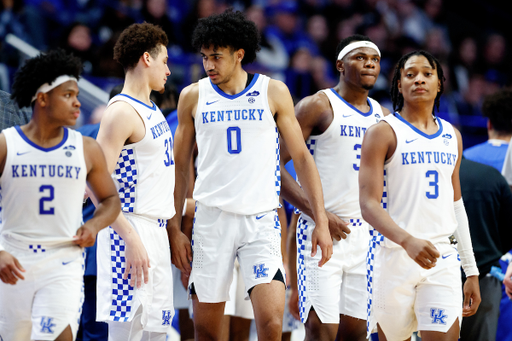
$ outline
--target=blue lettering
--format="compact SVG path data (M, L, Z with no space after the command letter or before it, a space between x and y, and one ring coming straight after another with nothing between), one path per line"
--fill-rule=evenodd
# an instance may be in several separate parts
M41 177L45 177L44 171L47 166L45 165L39 165L39 167L41 171Z
M19 177L18 171L18 167L20 166L17 165L12 165L12 176L13 178L18 177Z
M367 129L368 128L362 127L363 135L364 136Z
M341 125L341 136L347 136L346 129L347 126L345 125Z
M62 172L64 168L64 166L60 165L57 168L57 173L58 177L62 177L64 176L64 172L63 174Z
M418 159L418 163L424 163L424 152L417 152Z
M433 152L434 158L434 163L437 163L438 165L439 161L439 152Z
M407 159L408 153L402 153L402 164L404 165L409 164L408 160Z
M249 109L249 120L256 120L254 114L256 110L254 109Z
M262 116L264 112L264 109L257 109L259 115L259 119L260 121L262 120Z
M242 116L241 114L243 120L247 120L248 118L247 114L248 110L244 109L241 111Z
M78 179L81 168L82 167L75 167L76 173L77 173L76 178L77 179Z
M415 159L416 153L414 152L409 153L411 154L411 164L416 164L416 157Z
M446 164L446 154L443 152L441 152L441 162L442 164Z
M242 111L238 110L234 110L234 119L236 120L240 120L240 112Z
M22 177L27 177L26 168L27 170L27 165L21 165L22 173Z
M224 121L224 111L217 111L217 121Z
M203 124L208 123L209 123L207 117L208 112L202 112Z
M352 137L354 136L353 131L354 126L353 128L353 126L349 126L349 136Z
M30 177L37 177L37 165L30 165Z
M215 116L214 116L216 112L215 111L211 111L210 114L210 122L215 122Z
M72 178L71 172L73 167L71 166L66 166L66 178Z
M55 165L48 165L49 172L49 176L52 177L56 176L55 175Z
M428 151L424 153L428 156L428 163L431 163L431 158L430 157L432 153L433 152Z
M228 121L231 121L231 113L234 111L230 110L226 110L226 114L228 115Z
M357 127L356 125L355 130L355 137L360 137L361 129L361 127Z
M155 127L151 127L151 131L152 133L153 139L156 139L158 137Z

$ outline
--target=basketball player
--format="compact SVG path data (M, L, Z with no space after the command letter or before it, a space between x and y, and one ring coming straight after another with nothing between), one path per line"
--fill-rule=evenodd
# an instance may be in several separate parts
M396 67L392 83L391 92L395 114L387 116L379 123L368 129L363 142L359 180L360 188L360 202L363 218L384 237L377 236L372 240L369 258L371 271L368 277L372 291L369 332L377 322L380 340L407 340L415 330L419 330L423 340L458 340L461 317L474 315L480 303L478 272L473 254L467 218L462 200L459 179L459 169L462 153L461 135L451 124L435 116L434 107L438 108L444 80L442 66L432 55L424 51L414 51L401 58ZM468 279L464 286L464 302L462 297L460 268L461 264ZM453 233L459 243L457 249L450 244L449 238ZM387 198L386 209L381 206L381 200Z
M110 100L101 122L97 139L106 156L108 169L115 181L121 201L122 212L113 225L99 234L97 255L98 271L98 303L97 320L109 323L109 340L139 340L143 339L164 340L171 326L173 311L173 291L169 244L165 222L175 214L173 200L174 178L173 139L168 125L160 110L150 99L151 90L162 91L170 73L167 63L167 37L163 30L151 24L132 24L122 32L114 48L114 57L125 69L125 81L122 92Z
M323 188L325 207L332 220L333 257L322 269L316 265L318 256L310 258L311 234L316 227L310 216L311 212L307 199L294 179L283 171L283 198L303 212L299 219L297 237L299 264L297 283L293 283L295 296L299 289L300 301L299 313L306 330L306 340L335 340L337 333L342 340L366 340L366 257L368 245L368 224L362 220L359 204L358 172L361 147L366 130L390 112L374 100L368 97L368 93L373 87L380 72L380 50L367 36L354 35L342 40L338 45L336 66L340 74L338 85L331 89L325 89L303 99L296 105L296 116L307 144L318 168ZM282 163L288 162L289 157L284 146L282 152ZM289 267L297 272L295 262Z
M82 67L80 59L67 54L62 50L55 50L31 59L17 72L12 89L12 97L20 107L33 106L33 116L27 124L6 129L0 135L0 183L2 187L3 207L3 225L0 236L0 334L0 340L75 340L83 299L84 247L93 246L98 231L114 221L120 210L120 206L113 182L108 173L104 157L100 147L94 140L66 127L74 125L80 114L80 103L77 98L79 90L77 83ZM93 217L82 225L82 203L87 182L98 199L98 207Z
M189 281L189 289L193 300L196 340L217 339L232 277L234 259L238 258L244 279L246 296L250 297L253 305L258 338L266 340L280 340L284 305L284 272L281 251L280 225L276 210L279 205L280 178L279 159L279 132L287 145L294 160L297 172L312 205L313 215L319 227L313 236L312 252L316 254L318 244L322 252L321 266L328 260L332 253L332 243L328 230L319 177L312 158L305 146L293 110L293 102L286 86L261 74L248 74L241 66L253 61L259 48L259 34L254 23L246 19L242 13L229 10L221 14L201 19L193 34L193 44L201 53L207 77L185 88L181 94L178 106L179 125L176 134L176 149L177 178L175 194L176 209L180 210L185 197L190 159L195 140L198 147L198 174L195 185L196 212L192 243L194 252L193 266ZM179 230L179 216L169 221L174 264L183 271L190 271L190 248L188 240Z

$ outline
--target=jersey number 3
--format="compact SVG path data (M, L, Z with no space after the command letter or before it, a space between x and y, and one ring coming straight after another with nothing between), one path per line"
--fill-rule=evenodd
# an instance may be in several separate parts
M438 181L439 179L438 172L434 170L430 170L426 172L426 177L430 180L432 180L432 175L433 177L433 181L428 182L429 186L433 187L433 194L432 191L428 191L427 190L426 195L428 199L434 199L438 198L439 194L439 188Z
M54 213L54 207L45 207L45 202L50 202L54 200L54 187L51 185L42 185L39 189L39 193L44 193L44 196L40 198L39 203L39 214L42 215L53 215Z

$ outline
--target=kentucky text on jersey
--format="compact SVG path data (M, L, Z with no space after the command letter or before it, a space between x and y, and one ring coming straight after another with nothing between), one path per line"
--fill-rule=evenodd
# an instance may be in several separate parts
M31 177L54 177L63 178L78 179L81 167L70 166L64 165L47 165L42 164L38 165L12 165L12 177L15 178L22 177L20 178Z
M455 154L436 151L416 151L412 152L402 152L402 165L417 164L427 163L429 164L433 163L440 164L455 165L457 159L457 155Z
M354 126L348 125L340 125L341 127L341 132L340 136L359 137L363 137L367 129L367 127ZM361 134L362 131L362 136Z
M251 120L257 120L262 121L262 117L265 109L244 109L240 110L232 110L218 111L202 112L202 124L217 122L228 121Z
M155 139L157 138L166 132L170 132L170 128L167 122L165 120L150 128L152 133L153 139Z

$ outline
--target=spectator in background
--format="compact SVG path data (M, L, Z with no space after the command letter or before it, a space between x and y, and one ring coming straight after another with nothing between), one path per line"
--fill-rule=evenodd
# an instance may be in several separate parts
M319 89L316 89L314 81L310 71L313 58L308 48L300 48L292 56L290 68L287 69L285 75L285 82L288 87L295 104L299 100L316 92Z
M480 291L482 299L479 309L475 315L463 318L460 335L460 339L466 341L481 340L492 341L496 340L501 297L501 281L493 276L488 275L493 265L499 267L499 260L506 252L512 248L512 231L510 227L510 220L512 216L512 194L505 180L500 172L487 165L471 161L463 158L460 169L460 182L463 199L469 221L470 233L478 269L480 273L479 278ZM507 123L510 127L510 118Z
M329 31L327 21L325 17L321 15L317 14L309 18L307 22L307 33L310 38L318 47L322 56L328 59L335 58L332 54L333 49L332 49L328 39L329 37Z
M80 58L84 66L84 71L82 72L86 75L92 74L94 69L96 68L96 62L97 58L95 48L93 45L92 37L90 28L82 23L76 22L66 29L62 37L60 46L70 53Z
M268 34L266 31L267 23L263 7L258 6L252 6L247 9L246 14L247 18L255 23L260 33L261 39L261 44L260 42L261 49L257 55L255 65L256 68L262 68L261 73L269 74L274 78L281 79L285 77L281 73L288 67L289 61L289 57L283 43L276 37Z
M502 170L509 143L512 136L512 90L506 89L493 94L486 97L483 103L482 108L483 115L487 118L487 128L489 139L485 142L474 146L465 150L464 155L467 159L492 166L499 171Z
M176 37L174 33L173 25L167 13L168 0L143 0L143 3L141 11L142 17L145 21L159 26L163 29L166 34L169 40L169 45L176 45L177 41Z
M478 52L477 43L473 37L465 37L458 46L455 55L451 57L451 66L455 88L457 90L461 93L464 93L468 90L469 86L470 75L475 71L477 62Z
M10 94L4 91L0 90L0 131L6 128L18 125L22 125L26 124L30 121L32 114L32 109L25 107L20 109L15 101L10 98Z
M219 13L223 11L223 6L218 6L215 0L195 0L193 7L189 14L183 22L181 31L183 40L181 44L183 48L186 52L195 53L195 49L191 46L192 33L197 24L198 20L202 18L205 18L213 14Z
M507 85L510 80L510 69L506 57L506 41L503 35L498 33L493 33L488 36L483 51L483 62L482 69L484 70L486 78L492 78L501 86Z

